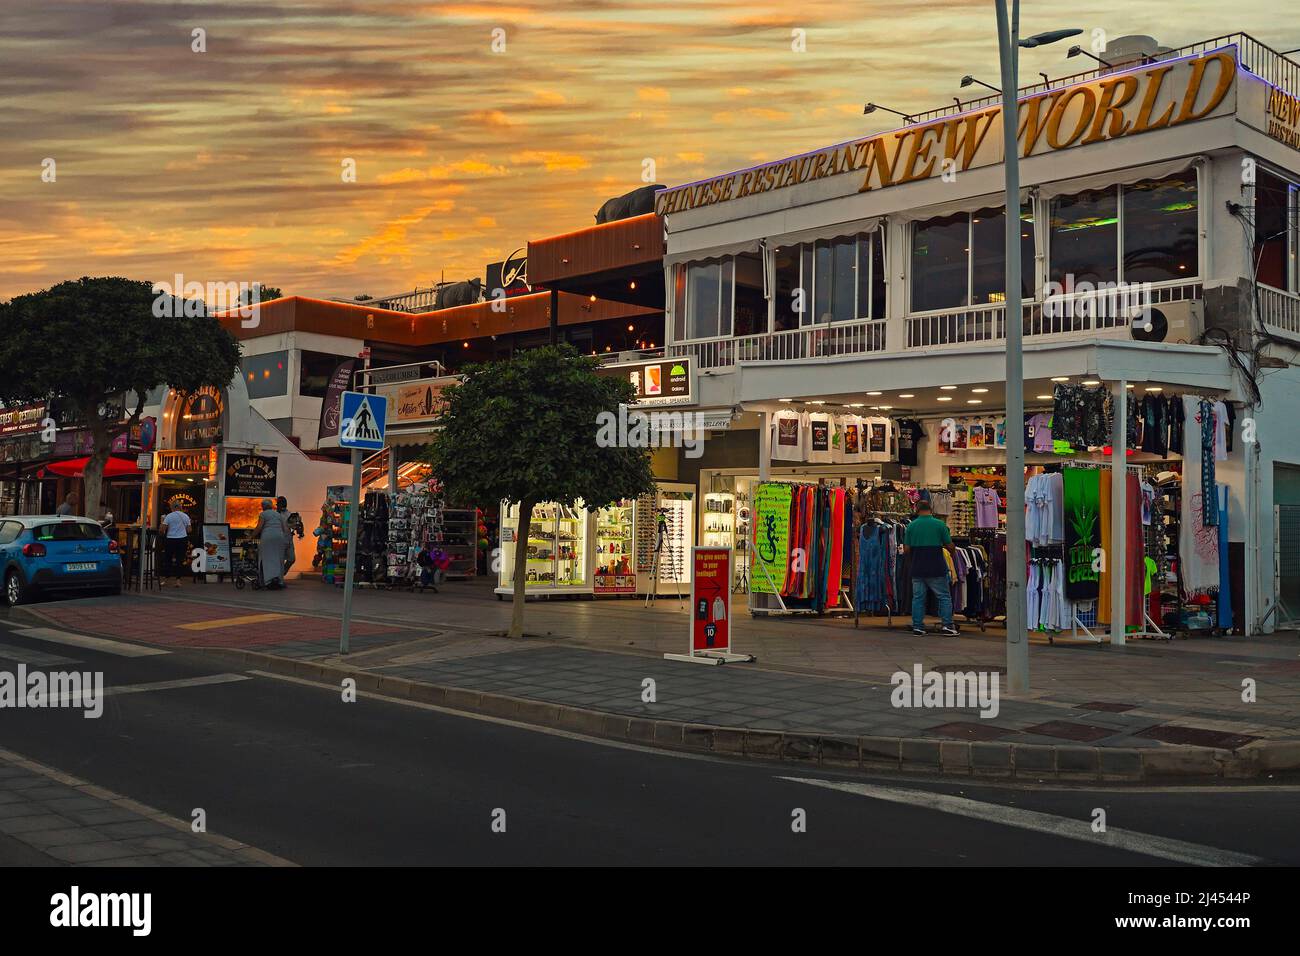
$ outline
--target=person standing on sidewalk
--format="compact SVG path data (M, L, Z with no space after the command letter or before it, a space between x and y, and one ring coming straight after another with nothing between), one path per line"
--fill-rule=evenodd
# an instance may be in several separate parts
M904 542L904 553L911 558L912 596L912 633L921 637L925 634L924 619L928 591L936 594L942 625L942 634L953 636L959 634L954 624L949 572L944 552L955 553L949 529L945 523L932 515L929 503L921 500L916 506L915 516L907 526Z
M172 500L170 512L162 518L161 527L164 534L164 565L163 578L172 577L174 588L180 588L180 577L187 558L191 519L182 509L179 500Z

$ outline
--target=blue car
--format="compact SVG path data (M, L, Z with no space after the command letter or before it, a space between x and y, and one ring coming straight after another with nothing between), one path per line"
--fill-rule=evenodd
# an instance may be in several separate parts
M3 601L8 607L25 603L42 593L97 590L115 594L120 593L122 585L122 563L116 542L110 539L97 521L86 517L62 516L16 516L0 518L0 574L3 580Z

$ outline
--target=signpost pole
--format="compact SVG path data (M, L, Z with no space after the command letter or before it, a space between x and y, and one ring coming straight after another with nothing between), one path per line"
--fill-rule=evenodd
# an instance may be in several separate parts
M363 451L354 447L351 452L352 462L352 471L350 505L347 533L347 545L343 605L340 641L340 655L349 654L349 633L351 618L355 560L357 544L360 503L359 499L360 495Z

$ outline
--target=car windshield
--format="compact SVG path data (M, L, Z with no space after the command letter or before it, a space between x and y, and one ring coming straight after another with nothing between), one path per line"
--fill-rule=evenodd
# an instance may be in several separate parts
M51 524L40 525L33 528L33 535L36 541L75 541L98 540L105 536L100 525L88 522L60 522Z

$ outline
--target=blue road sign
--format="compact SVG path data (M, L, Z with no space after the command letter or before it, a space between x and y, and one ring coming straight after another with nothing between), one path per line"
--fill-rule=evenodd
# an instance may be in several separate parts
M371 450L383 450L385 442L387 401L384 397L353 391L344 391L341 396L339 442L341 447Z

